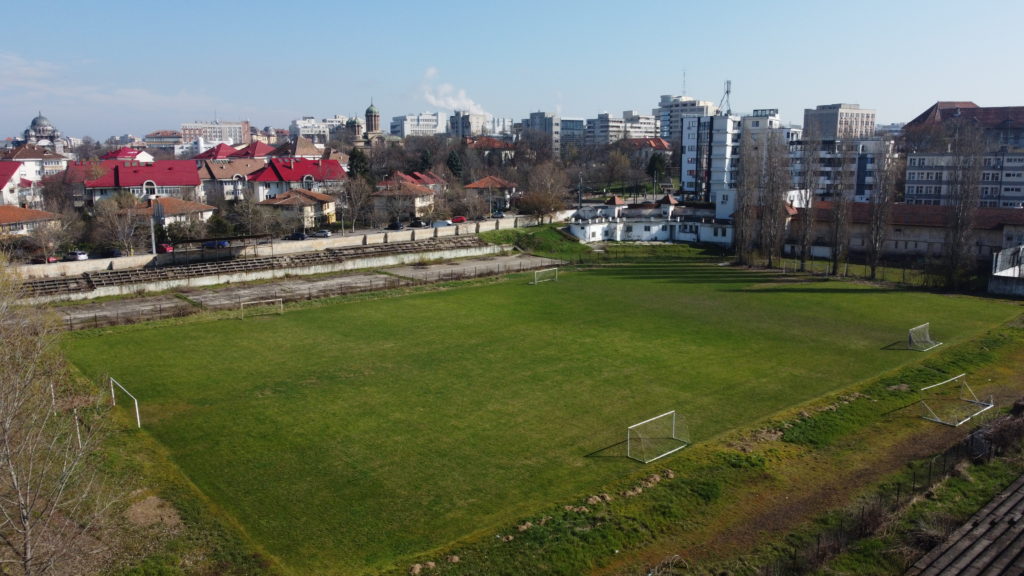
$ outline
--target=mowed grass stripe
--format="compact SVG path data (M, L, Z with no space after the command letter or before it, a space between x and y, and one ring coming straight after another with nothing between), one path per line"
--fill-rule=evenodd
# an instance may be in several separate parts
M559 274L559 281L529 287L525 276L503 283L289 311L284 315L155 328L135 327L99 336L70 337L66 346L71 359L88 375L113 374L140 398L145 429L169 448L177 464L208 495L236 517L252 537L296 573L349 574L384 568L459 539L494 531L550 505L570 501L639 471L635 463L613 455L627 425L673 408L685 415L698 441L925 356L884 347L902 341L908 328L929 320L936 336L951 345L1017 315L1018 307L1001 301L894 291L840 282L774 283L772 275L701 264L654 262Z

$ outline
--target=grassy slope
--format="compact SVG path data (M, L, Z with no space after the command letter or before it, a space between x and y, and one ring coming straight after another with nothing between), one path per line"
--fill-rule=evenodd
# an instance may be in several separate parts
M297 573L348 573L386 567L414 554L509 523L536 508L568 499L635 472L634 464L623 459L586 457L619 441L625 425L672 407L687 415L695 440L705 438L918 358L914 353L882 349L901 339L907 327L931 320L936 337L954 344L1016 314L1016 307L995 301L888 291L842 283L760 284L759 274L712 266L653 263L562 275L559 283L533 287L518 282L290 312L284 316L150 329L138 327L68 341L69 356L89 375L111 372L141 398L145 428L171 450L172 458L208 496L233 514L253 538Z

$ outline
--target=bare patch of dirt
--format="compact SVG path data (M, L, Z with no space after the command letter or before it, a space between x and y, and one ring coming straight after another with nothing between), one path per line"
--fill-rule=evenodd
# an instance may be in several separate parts
M172 531L179 529L182 521L176 509L167 502L157 496L151 495L135 503L126 510L126 517L133 525L141 527L160 527Z

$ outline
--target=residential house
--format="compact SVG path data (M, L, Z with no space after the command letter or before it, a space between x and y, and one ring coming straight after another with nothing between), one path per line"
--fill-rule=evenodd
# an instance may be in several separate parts
M620 141L620 145L632 155L633 165L647 166L653 156L657 154L665 157L666 163L666 167L670 165L672 151L671 146L667 140L660 138L627 138Z
M154 162L154 157L146 151L135 148L127 147L123 147L100 156L101 160L136 161L136 162L149 163Z
M466 147L479 153L488 165L505 165L511 162L514 157L515 151L515 147L512 143L487 136L483 137L464 140Z
M273 154L275 147L261 141L255 140L248 145L236 151L231 157L234 158L247 158L260 159L264 160Z
M249 176L265 168L268 164L261 159L249 158L231 158L226 160L203 160L199 162L198 171L205 199L210 202L236 201L242 199L250 188L248 180Z
M295 228L309 229L336 222L336 204L334 196L300 188L293 188L259 202L260 205L283 211L287 214L286 219L296 224Z
M292 188L300 188L316 192L331 193L342 190L348 175L338 161L331 159L271 158L265 167L249 174L248 179L249 186L257 202L281 194Z
M24 144L14 148L3 150L0 154L0 162L21 162L22 177L33 183L37 183L48 177L65 170L67 163L67 159L46 147L33 144Z
M172 196L188 200L203 200L202 188L195 162L191 160L162 160L151 163L127 162L111 160L97 162L76 162L69 166L66 174L65 183L81 185L84 204L92 205L98 200L112 196L120 191L127 191L140 199L153 195Z
M28 235L38 227L59 222L61 215L48 212L11 205L0 205L0 236L7 235Z
M403 179L389 180L378 183L376 191L372 195L374 212L389 220L399 220L428 217L433 211L435 198L435 192L426 186L407 181Z
M234 157L240 151L233 146L222 142L197 154L192 157L193 160L225 160Z
M477 192L487 203L491 212L507 210L510 205L512 199L516 192L516 184L495 176L487 176L465 186L465 189Z
M216 207L175 197L159 197L147 198L141 207L137 208L135 213L148 218L153 218L156 224L166 226L177 223L182 223L194 220L205 222L216 212Z
M310 140L302 136L298 136L293 139L285 141L266 156L281 158L291 158L311 160L319 160L324 154L324 146L315 144Z
M11 205L20 206L22 203L19 196L24 180L21 175L22 165L20 162L0 162L0 205Z

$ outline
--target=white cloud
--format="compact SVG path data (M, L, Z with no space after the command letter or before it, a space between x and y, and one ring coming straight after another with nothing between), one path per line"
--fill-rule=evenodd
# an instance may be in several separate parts
M441 75L437 67L428 67L425 71L422 86L423 98L430 105L450 112L457 110L465 111L471 113L492 116L483 107L470 98L464 89L457 88L449 83L435 81Z

